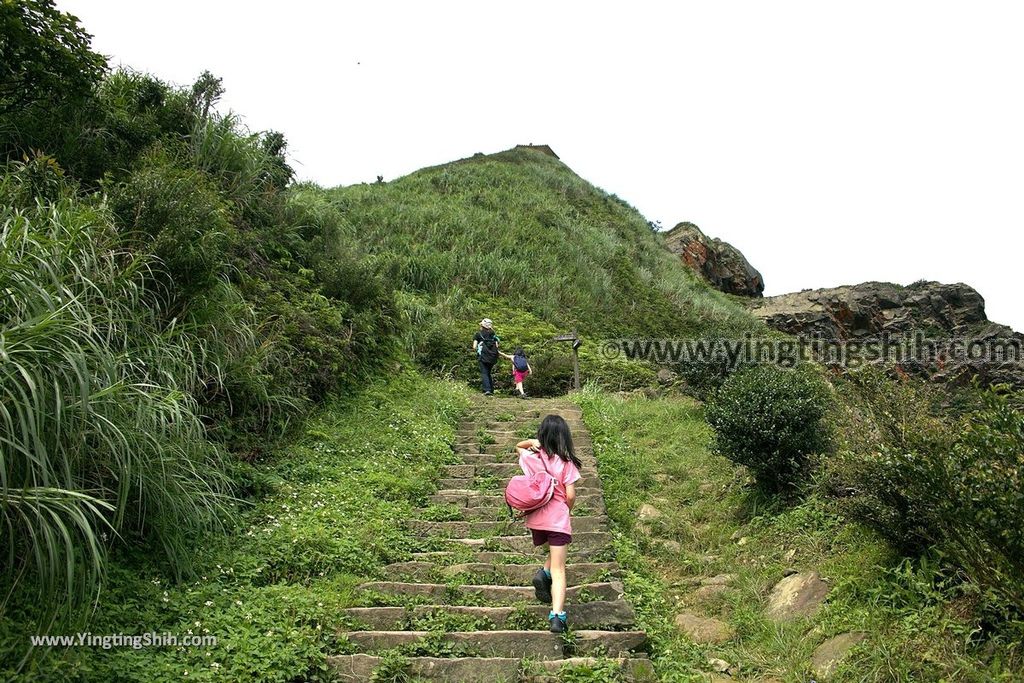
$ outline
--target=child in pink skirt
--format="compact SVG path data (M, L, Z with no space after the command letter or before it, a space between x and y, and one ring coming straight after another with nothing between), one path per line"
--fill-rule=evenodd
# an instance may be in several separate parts
M512 362L513 374L513 381L519 394L520 398L527 398L524 388L524 381L527 375L531 374L532 370L524 351L521 347L517 347L512 355L506 354L499 352L499 354Z
M548 545L549 553L544 567L538 570L532 581L537 599L551 605L549 620L551 633L560 633L567 630L567 616L564 608L566 591L566 561L568 546L571 542L571 511L576 498L575 483L580 477L581 462L575 454L570 429L565 420L557 415L548 415L543 420L536 439L527 439L517 444L520 466L527 476L547 471L556 481L554 494L548 503L526 515L526 526L531 532L534 546Z

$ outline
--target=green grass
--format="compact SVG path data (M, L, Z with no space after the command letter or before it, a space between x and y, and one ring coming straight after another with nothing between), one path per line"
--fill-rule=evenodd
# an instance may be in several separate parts
M472 383L478 371L469 344L480 317L492 317L507 352L523 345L536 372L526 383L527 392L538 396L559 394L570 385L572 367L568 347L551 341L555 334L575 328L588 339L627 335L649 337L735 335L762 327L738 301L711 288L667 250L642 216L623 201L592 186L559 161L531 150L511 150L422 170L388 183L324 190L308 184L293 188L292 203L329 206L344 218L347 234L397 288L398 313L409 354L426 366ZM583 378L616 389L630 389L653 382L654 371L644 364L603 359L595 341L580 350ZM496 371L499 393L511 389L511 366L503 360Z
M99 588L110 538L148 538L180 574L188 569L190 536L230 516L230 486L224 473L224 451L208 442L194 393L208 346L184 323L179 330L163 330L155 323L146 292L157 264L151 259L133 256L119 248L116 233L107 209L67 196L22 211L0 200L0 322L0 440L7 455L0 457L0 517L8 559L1 564L0 581L16 590L25 576L32 578L45 604L58 604L68 597L87 603ZM25 164L18 174L0 176L0 199L38 170Z
M815 647L830 636L847 631L866 631L870 636L835 675L837 681L963 680L967 681L1018 680L1024 667L1012 624L981 638L986 622L969 587L928 562L904 560L872 532L841 517L831 500L814 493L788 506L762 497L746 472L708 450L712 435L699 403L686 397L624 399L592 390L577 394L593 437L608 510L615 529L617 558L624 568L627 593L638 611L638 625L651 635L653 661L662 681L692 681L709 672L709 656L739 665L743 678L773 677L794 683L809 679L809 658ZM787 569L818 571L832 586L828 601L814 617L778 625L763 614L768 593ZM676 614L684 611L725 620L736 630L737 638L719 646L696 646L672 623ZM696 598L694 580L726 573L736 575L724 593L708 599ZM638 521L637 512L645 502L663 513L656 520Z
M704 328L709 321L748 327L750 319L739 305L707 287L667 252L638 212L614 196L598 190L555 159L531 150L513 150L425 169L386 184L359 185L328 191L360 239L379 256L406 291L435 293L450 298L477 294L504 299L554 324L610 333L637 333Z
M20 680L91 680L156 681L187 680L326 680L325 655L342 651L335 632L350 625L340 616L341 609L366 601L354 588L361 581L374 578L385 563L404 560L424 546L422 540L403 530L403 521L411 517L413 508L423 504L450 452L456 420L469 403L461 387L407 373L369 386L353 397L334 401L306 424L298 439L253 468L251 479L261 481L266 491L242 516L231 533L207 535L194 549L194 562L200 574L194 581L176 582L166 568L139 553L124 553L113 559L98 611L87 628L94 633L212 633L220 639L213 649L71 649L66 652L37 650ZM9 606L0 634L4 667L12 666L27 644L27 633L53 632L52 627L34 623L35 605L26 598ZM0 668L6 680L12 672Z

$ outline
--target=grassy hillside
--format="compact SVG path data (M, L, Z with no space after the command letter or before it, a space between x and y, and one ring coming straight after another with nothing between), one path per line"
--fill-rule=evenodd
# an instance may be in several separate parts
M418 171L392 182L341 188L326 193L369 252L377 256L382 269L401 290L455 302L467 299L497 298L557 326L595 335L678 335L749 329L752 324L744 309L710 287L666 252L646 221L633 207L586 182L560 161L536 150L517 148Z
M666 251L646 220L625 202L596 188L553 157L531 149L517 148L421 170L391 182L323 190L310 185L294 187L290 203L340 217L339 222L389 284L395 287L400 335L412 358L425 367L472 383L476 375L475 361L467 350L479 319L491 316L507 346L524 345L536 371L531 391L544 395L567 390L571 371L567 349L550 342L555 333L576 329L592 342L581 349L583 378L611 387L632 389L652 381L653 370L637 363L609 363L598 354L597 338L620 336L662 337L735 335L761 327L740 303L713 289ZM508 384L504 373L499 374L502 388Z
M902 405L889 397L909 389L888 384L879 389L879 400L892 415L829 416L846 456L822 457L813 480L797 498L771 497L755 486L748 472L716 453L703 405L686 397L624 397L588 390L578 397L593 437L609 514L620 533L616 544L620 563L627 568L626 593L638 608L641 626L648 632L660 681L732 680L801 682L1018 681L1024 676L1024 618L1006 599L964 573L938 545L910 553L851 513L851 481L840 463L852 453L870 453L888 419L898 420L908 434L919 428L906 416L921 409L922 393ZM788 575L818 572L828 587L827 599L817 611L782 620L773 618L768 607L773 587ZM811 667L816 648L840 633L859 639L827 676ZM687 636L679 622L680 615L701 626L696 637ZM729 676L713 677L721 663L729 665ZM919 509L904 524L921 523ZM837 478L847 492L836 496ZM849 388L839 385L844 402Z

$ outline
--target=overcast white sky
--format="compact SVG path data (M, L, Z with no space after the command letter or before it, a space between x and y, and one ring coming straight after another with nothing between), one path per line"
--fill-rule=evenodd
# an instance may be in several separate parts
M667 228L685 219L739 247L764 276L768 294L872 280L967 282L985 297L990 318L1023 330L1024 170L1024 3L1014 2L649 2L283 2L58 0L59 7L80 17L99 51L121 63L185 85L206 68L223 77L227 92L220 108L239 111L252 129L274 128L286 134L299 176L327 186L396 178L421 167L528 142L549 144L579 175L624 199Z

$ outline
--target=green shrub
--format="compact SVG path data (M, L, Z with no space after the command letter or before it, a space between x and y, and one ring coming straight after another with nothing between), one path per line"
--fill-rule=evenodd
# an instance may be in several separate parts
M940 527L944 549L976 581L1012 602L1020 612L1024 614L1024 412L1014 405L1005 390L989 390L984 395L985 406L971 417L948 461L943 483L948 495L941 497Z
M832 484L846 513L874 528L905 554L916 555L936 551L960 568L976 583L1024 611L1024 525L1024 415L1014 403L1016 397L1002 389L979 392L969 403L980 406L953 423L937 402L949 392L912 380L893 380L876 371L862 371L850 375L840 384L843 396L876 432L840 452L829 464Z
M0 202L0 290L6 293L0 299L0 359L0 442L11 456L0 459L0 511L8 551L0 559L0 574L7 581L35 580L46 593L63 596L96 587L104 553L116 533L123 539L153 541L179 573L189 568L189 535L215 524L228 510L228 488L221 463L222 452L207 441L193 392L199 375L195 361L203 343L187 333L165 334L156 323L158 312L146 305L144 293L157 265L117 248L118 235L104 206L67 197L22 210ZM3 179L0 189L18 185L17 177Z
M935 497L942 494L934 488L936 463L953 448L954 434L948 421L939 417L938 392L934 387L912 379L893 379L880 369L864 368L845 375L836 383L845 413L838 418L838 453L828 461L829 483L846 514L871 526L902 552L913 555L928 549L936 535Z
M707 416L716 433L718 449L729 459L749 467L760 484L771 490L778 490L792 485L807 472L809 455L822 450L827 444L827 431L822 419L828 408L827 384L806 365L795 371L771 366L758 366L733 374L713 396L707 406Z
M150 252L162 262L161 274L167 278L159 293L170 298L169 312L179 317L184 308L196 298L206 294L226 277L227 246L231 228L228 206L216 193L205 175L190 169L180 169L155 154L123 181L107 188L111 208L129 236L125 243L138 240L138 250Z

